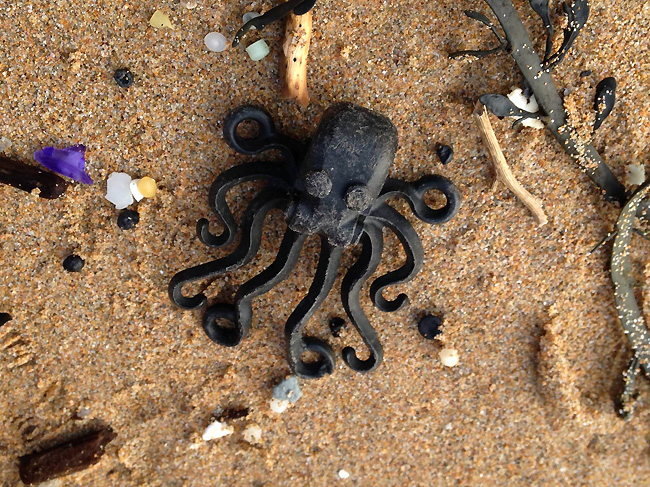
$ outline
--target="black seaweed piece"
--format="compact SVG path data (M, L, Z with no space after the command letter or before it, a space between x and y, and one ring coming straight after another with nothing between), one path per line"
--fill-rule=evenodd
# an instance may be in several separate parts
M453 157L453 150L451 146L444 144L442 144L437 147L436 152L440 160L443 165L450 163Z
M634 351L634 357L625 375L625 386L621 401L621 416L628 417L632 412L632 406L631 401L634 396L636 378L641 369L650 377L650 336L641 310L636 300L631 273L632 264L629 249L634 231L635 218L643 201L647 198L650 191L650 180L647 180L634 194L624 206L618 218L616 225L616 236L613 245L610 270L616 301L616 306L620 322Z
M588 0L573 0L570 4L566 3L562 6L567 17L567 26L564 30L564 40L557 52L545 59L544 65L545 69L550 71L562 61L572 46L588 19L590 11Z
M594 104L594 109L596 112L596 118L593 130L595 131L601 126L603 122L612 111L615 103L615 93L617 85L614 77L607 77L598 83L596 90L596 94Z
M259 31L263 30L266 26L273 22L278 21L293 11L294 15L304 15L314 7L316 0L290 0L273 8L262 15L254 18L245 23L237 32L233 40L232 45L234 48L238 45L245 34L254 27Z
M547 32L546 46L545 49L544 62L546 62L551 53L554 30L551 19L550 18L548 0L528 0L532 8L538 15L541 19Z
M467 17L480 22L489 28L495 36L499 42L499 46L486 50L466 50L456 51L448 55L449 59L453 59L465 56L472 56L479 59L487 56L507 49L509 45L507 41L502 37L488 18L488 17L479 12L469 10L465 10L464 13Z
M0 183L7 184L27 192L31 192L36 189L40 190L39 197L46 199L56 199L63 195L68 187L68 183L61 177L53 173L32 165L28 165L8 158L0 155Z
M23 483L27 485L35 485L83 470L99 462L105 451L105 446L117 436L109 427L72 440L61 443L45 450L20 457L19 462L19 475Z
M12 316L8 313L0 313L0 326L1 326L12 320Z
M512 47L508 52L512 56L533 93L543 112L549 116L547 127L566 152L570 155L583 171L603 190L605 199L623 204L628 200L625 188L614 175L591 144L579 144L574 137L575 131L567 125L567 118L561 98L548 71L544 70L540 59L532 47L532 43L524 26L516 10L510 0L485 0L499 21L506 36L506 40Z
M538 114L519 109L510 99L505 96L496 94L487 94L479 97L479 101L491 111L496 117L521 117L521 119L532 118L537 118Z

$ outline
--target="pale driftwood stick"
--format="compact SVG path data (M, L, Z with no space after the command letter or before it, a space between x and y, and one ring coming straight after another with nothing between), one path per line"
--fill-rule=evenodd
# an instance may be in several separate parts
M299 16L292 13L289 15L286 26L285 38L283 49L285 55L284 76L282 91L282 95L286 98L296 100L300 106L305 107L308 105L310 100L307 88L307 61L310 44L312 27L312 10L303 15Z
M487 148L493 162L497 176L497 179L507 186L524 204L533 214L540 225L544 225L548 222L547 218L541 206L541 201L528 192L515 178L506 162L491 124L487 110L479 101L477 103L473 114L482 139Z

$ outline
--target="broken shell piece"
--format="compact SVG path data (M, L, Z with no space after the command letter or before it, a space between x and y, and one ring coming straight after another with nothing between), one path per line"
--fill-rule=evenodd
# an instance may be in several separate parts
M262 430L260 426L256 424L250 424L244 429L243 434L243 439L247 442L251 444L256 444L260 443L262 435Z
M162 28L166 28L173 29L172 24L168 16L159 10L156 10L153 14L148 23L155 28L159 29Z
M630 164L627 166L628 172L628 180L629 184L634 185L639 185L643 183L646 179L645 172L645 166L642 164Z
M268 55L270 51L268 44L262 39L260 39L246 48L247 53L248 53L250 58L254 61L258 61L262 59Z
M229 435L234 432L234 428L226 424L219 421L215 421L208 426L201 437L205 441L209 441L214 439L218 439Z
M272 398L269 404L270 408L274 413L279 414L280 414L287 410L291 403L289 401Z
M132 180L130 184L130 190L132 194L136 201L140 201L144 198L150 198L156 195L157 190L157 186L156 181L149 177L144 177L144 178Z
M518 108L533 113L537 113L539 109L538 103L536 101L535 97L532 93L529 99L523 95L523 89L517 88L507 95L508 99ZM528 127L539 129L544 129L544 123L540 120L534 119L530 119L526 119L522 121L522 125Z
M107 188L106 199L115 205L116 209L123 209L132 204L134 200L130 186L132 181L130 176L125 173L114 172L109 175L107 182Z
M440 351L439 356L442 364L447 367L453 367L457 365L459 361L459 357L457 349L445 348Z

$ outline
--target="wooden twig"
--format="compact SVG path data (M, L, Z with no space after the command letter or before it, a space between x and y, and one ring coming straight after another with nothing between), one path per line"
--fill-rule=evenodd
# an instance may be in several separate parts
M285 55L284 76L282 90L282 95L288 99L295 99L301 107L306 107L309 103L310 99L307 87L307 61L310 44L312 27L312 12L311 10L305 14L299 16L292 13L289 15L286 26L285 38L283 49Z
M540 225L546 224L548 220L541 206L541 201L531 194L516 180L509 167L502 152L491 124L487 110L480 102L477 102L473 115L482 139L487 148L494 165L498 180L508 187L524 204L533 214Z

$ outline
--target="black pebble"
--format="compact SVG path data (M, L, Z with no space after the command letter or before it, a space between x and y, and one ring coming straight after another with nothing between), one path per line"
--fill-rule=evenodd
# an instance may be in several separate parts
M581 72L579 76L582 78L590 76L592 73L592 71L590 70L585 70Z
M452 161L453 154L453 150L450 146L446 145L439 145L436 151L439 158L442 164L445 165Z
M334 318L330 319L329 325L330 329L331 332L334 337L339 337L342 330L345 326L346 324L344 320L342 318L338 317L332 317Z
M120 87L125 88L130 87L134 82L134 76L128 69L124 68L116 70L114 74L114 78L117 83Z
M429 339L433 339L437 336L441 334L440 326L442 325L442 319L439 317L431 315L426 315L419 321L418 326L418 331L424 338Z
M139 215L136 211L130 210L123 210L119 215L117 221L118 226L122 229L126 230L134 228L139 222Z
M12 320L12 316L8 313L0 313L0 326L1 326L8 322Z
M79 256L74 254L70 254L72 255L67 256L63 262L63 266L66 271L71 272L80 272L83 268L86 262Z

